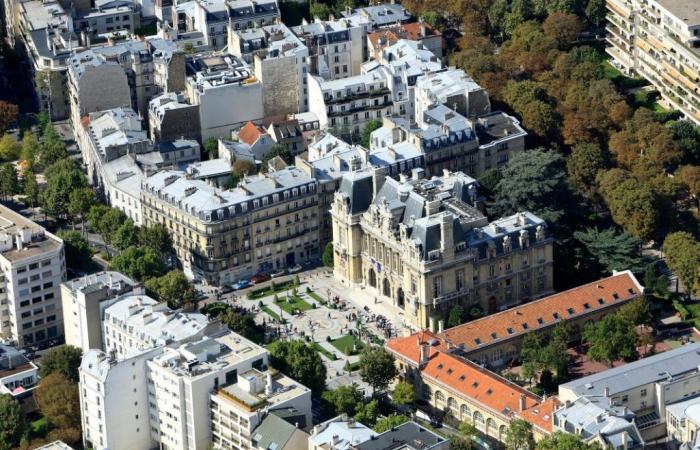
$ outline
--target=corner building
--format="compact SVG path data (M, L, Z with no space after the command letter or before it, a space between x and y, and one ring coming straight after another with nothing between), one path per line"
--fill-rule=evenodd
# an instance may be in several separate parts
M359 171L345 176L331 206L334 252L334 276L366 289L369 294L385 299L405 312L407 321L416 328L431 326L446 319L452 306L460 305L466 309L477 306L491 313L552 293L552 239L548 236L546 223L531 213L523 212L491 222L478 210L477 181L461 172L452 173L446 170L441 177L423 178L423 169L414 169L411 178L402 175L398 181L387 177L383 168Z

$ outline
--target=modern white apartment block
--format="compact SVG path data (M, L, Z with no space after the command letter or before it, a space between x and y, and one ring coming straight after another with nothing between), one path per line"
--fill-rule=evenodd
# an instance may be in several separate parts
M641 75L649 81L672 107L682 112L686 118L700 125L700 9L696 0L607 0L606 4L608 11L606 40L608 44L606 51L613 59L615 64L628 74Z
M268 369L268 354L265 349L234 333L226 331L172 347L158 347L138 353L124 360L109 358L107 354L93 350L86 355L81 366L81 403L85 445L100 450L148 450L153 448L170 449L204 450L213 442L215 448L251 449L252 431L265 417L268 411L286 408L292 408L299 412L299 420L311 421L310 390L290 379Z
M65 278L66 271L63 241L32 221L0 204L0 279L0 332L3 337L14 342L21 348L33 346L46 346L63 337L63 329L60 296L60 284Z
M193 59L187 62L188 77L187 84L187 95L189 99L189 103L199 105L199 111L201 131L201 137L203 141L211 137L228 137L232 131L248 121L262 119L264 115L263 102L263 83L255 77L249 65L240 59L232 55L211 55Z
M103 330L104 349L107 354L120 360L142 352L150 348L160 347L201 337L207 332L217 328L217 323L210 324L206 317L202 314L196 313L185 313L170 309L166 303L159 303L155 300L145 295L128 295L120 298L104 311Z
M128 293L135 295L145 293L143 287L137 282L118 272L108 271L88 275L61 283L61 296L64 324L65 343L82 349L84 354L91 349L103 349L104 345L102 337L102 321L104 317L104 310L116 301L119 297Z
M33 390L39 382L39 369L37 365L31 361L21 352L14 347L9 345L0 344L0 395L8 395L19 402L24 412L29 412L36 408L35 403L31 398Z

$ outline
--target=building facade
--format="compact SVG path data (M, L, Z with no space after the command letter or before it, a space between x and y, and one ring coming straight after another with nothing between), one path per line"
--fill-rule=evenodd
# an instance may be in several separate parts
M606 52L613 58L615 64L626 73L639 75L647 79L673 108L682 112L685 117L700 125L700 10L692 0L607 0Z
M292 166L279 171L245 178L233 190L221 190L201 181L187 179L182 172L162 171L146 179L142 187L142 202L146 226L161 222L172 233L175 250L187 274L215 285L227 284L263 271L280 270L320 256L318 213L317 181Z
M364 287L404 311L409 324L416 328L427 327L431 318L445 318L452 307L458 305L468 308L477 305L490 313L552 293L552 240L548 235L544 221L526 211L490 223L477 208L477 182L464 174L446 171L441 178L424 179L422 169L415 169L412 179L402 175L398 181L386 176L386 168L376 168L345 175L330 211L333 222L334 276Z
M0 267L2 271L1 277L0 312L0 331L3 337L15 343L20 349L35 346L48 346L52 343L56 343L63 337L63 325L60 295L60 285L66 276L66 267L63 241L27 218L0 204Z

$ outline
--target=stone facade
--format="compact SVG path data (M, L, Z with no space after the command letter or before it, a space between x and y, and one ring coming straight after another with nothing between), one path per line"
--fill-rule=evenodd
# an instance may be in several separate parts
M460 305L468 309L476 305L491 313L552 292L552 240L548 235L544 221L530 213L521 213L489 223L477 208L476 181L461 173L452 174L448 171L440 178L422 179L422 169L416 169L412 180L402 176L400 181L385 177L383 169L373 169L372 174L367 170L345 175L330 211L333 220L334 276L366 288L369 292L386 299L405 312L407 321L417 328L427 327L431 319L445 319L453 306Z

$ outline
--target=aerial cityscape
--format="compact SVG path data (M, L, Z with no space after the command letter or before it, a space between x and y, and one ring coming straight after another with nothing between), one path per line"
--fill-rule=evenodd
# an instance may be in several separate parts
M700 450L700 0L3 0L0 57L0 450Z

